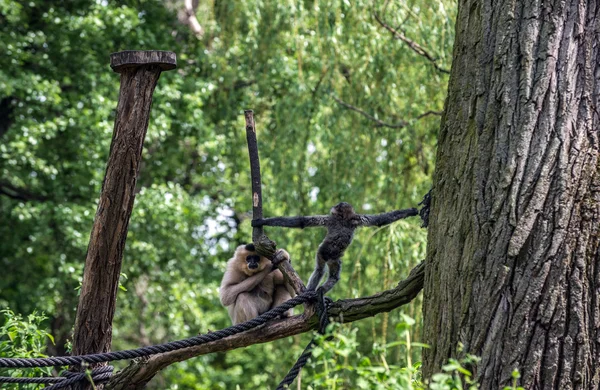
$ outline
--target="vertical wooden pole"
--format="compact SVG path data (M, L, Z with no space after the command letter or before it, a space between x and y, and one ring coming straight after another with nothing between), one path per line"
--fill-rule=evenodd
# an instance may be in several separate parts
M153 92L162 71L176 68L176 57L174 53L161 51L123 51L111 55L111 66L114 71L121 74L120 89L113 136L106 171L88 248L80 297L78 305L73 342L73 355L105 352L111 350L112 326L124 247L135 196L135 188L140 166L143 143L148 125Z
M252 193L253 219L263 219L262 201L261 178L260 165L255 124L252 110L245 110L244 114L246 125L246 135L250 160ZM255 244L259 242L264 234L264 230L263 227L253 227L252 239Z
M262 198L262 191L260 165L255 123L252 110L245 110L246 133L250 162L252 190L253 219L263 219ZM276 243L269 239L264 233L263 227L253 227L252 240L255 245L258 254L272 260L277 256L276 247ZM297 294L302 293L305 289L304 283L292 266L288 261L278 262L278 268L283 274L285 278L293 287Z

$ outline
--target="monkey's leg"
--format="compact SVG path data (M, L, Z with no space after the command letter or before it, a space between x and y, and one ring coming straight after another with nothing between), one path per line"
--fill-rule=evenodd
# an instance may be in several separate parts
M271 309L276 307L291 299L292 297L284 285L280 285L275 288L275 292L273 298L273 303ZM285 312L282 316L283 318L287 317L291 317L293 314L293 308Z
M256 317L259 315L258 310L258 305L257 298L252 294L248 292L239 294L234 305L235 305L233 312L232 321L234 325L247 321Z
M307 286L307 290L316 290L317 287L324 274L324 268L326 263L322 256L317 252L315 265L315 269L309 279L308 285Z
M338 282L340 278L341 268L341 259L337 259L333 260L326 261L329 269L329 276L327 280L321 287L324 293L325 293L332 289L334 285Z

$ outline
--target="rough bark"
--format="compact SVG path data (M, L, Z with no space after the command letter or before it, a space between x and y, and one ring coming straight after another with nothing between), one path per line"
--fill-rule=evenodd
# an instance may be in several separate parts
M105 387L111 390L126 390L143 389L148 382L155 376L157 372L174 363L210 353L221 352L244 347L255 344L268 342L293 335L303 333L318 327L318 320L315 313L305 314L286 319L274 321L252 330L217 341L168 353L158 354L145 359L136 359L127 367L116 374ZM329 310L329 314L336 322L347 323L370 317L382 312L388 312L410 302L416 297L423 287L424 267L422 262L411 271L410 275L393 289L387 290L371 296L355 299L346 299L333 302Z
M121 73L121 83L115 123L109 158L98 206L89 242L76 320L73 342L73 354L78 355L109 351L111 346L112 326L124 247L135 196L135 187L140 165L143 144L148 124L153 91L162 70L174 67L175 54L166 52L122 52L111 55L111 65L114 70Z
M433 347L424 354L424 375L432 375L450 356L460 356L458 345L462 342L465 351L483 357L475 371L483 389L497 389L509 383L512 369L519 369L522 376L520 383L526 389L598 389L600 385L600 224L600 186L598 113L597 109L600 86L600 58L598 48L600 38L599 3L592 1L487 1L459 0L453 63L445 112L440 130L429 235L424 294L424 339Z
M262 188L260 164L255 122L252 110L245 110L246 134L250 163L251 179L253 220L263 218L262 199ZM256 247L257 253L273 261L276 256L276 243L269 239L264 233L264 229L261 225L260 227L253 227L252 234L252 240ZM289 283L297 294L302 293L305 289L304 283L292 266L291 261L282 261L276 262L278 268L282 273L287 283Z

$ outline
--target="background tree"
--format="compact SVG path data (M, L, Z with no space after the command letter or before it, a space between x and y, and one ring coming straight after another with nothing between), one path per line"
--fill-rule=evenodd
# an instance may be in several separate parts
M598 389L600 382L600 308L598 299L600 259L600 186L598 101L600 64L598 4L594 2L510 3L470 1L459 1L453 64L446 109L441 126L434 179L434 199L429 230L424 298L425 341L433 346L424 354L424 375L431 375L451 356L461 355L460 350L481 356L476 375L483 389L495 389L510 383L512 369L519 369L522 374L521 385L527 389Z

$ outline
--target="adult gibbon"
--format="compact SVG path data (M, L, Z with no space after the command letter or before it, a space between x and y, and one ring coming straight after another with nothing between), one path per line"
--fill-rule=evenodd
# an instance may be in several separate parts
M383 226L404 218L418 215L418 210L414 208L402 210L396 210L382 214L370 215L357 214L349 203L341 202L330 209L331 215L303 216L293 217L277 217L253 220L252 227L269 226L299 228L303 229L307 227L326 227L328 231L317 252L315 269L310 278L307 286L307 290L315 290L324 274L324 267L326 263L330 272L327 280L321 287L324 293L328 291L336 284L340 277L341 267L341 259L345 251L352 241L355 229L362 226Z
M271 261L264 257L258 255L253 244L239 246L227 264L227 268L222 280L220 288L220 301L228 310L229 315L234 325L256 317L292 298L295 294L292 286L285 282L283 274L273 266ZM293 308L283 314L285 318L293 315ZM282 249L283 259L289 261L289 254Z

